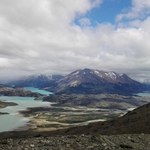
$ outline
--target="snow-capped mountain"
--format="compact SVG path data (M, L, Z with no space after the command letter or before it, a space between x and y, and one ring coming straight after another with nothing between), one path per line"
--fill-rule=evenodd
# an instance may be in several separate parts
M91 69L82 69L84 70L79 70L75 71L68 75L64 78L63 77L62 82L63 80L67 81L66 80L70 81L74 80L78 80L79 83L79 81L82 82L91 82L89 81L95 82L93 81L100 82L107 82L105 81L112 83L117 83L121 82L119 83L136 82L130 78L125 74L118 74L115 72L111 72L113 71L109 72L103 71ZM72 81L74 82L76 81Z
M110 72L102 71L95 69L85 69L81 70L78 70L71 73L66 76L60 80L57 81L57 86L56 91L59 93L89 93L93 94L98 93L124 93L137 92L141 90L143 85L140 83L132 79L125 74L118 74L115 72Z
M144 85L132 79L125 74L119 74L115 72L111 71L110 72L98 70L96 69L81 69L73 72L65 76L57 75L40 75L30 76L26 78L24 78L20 80L11 82L10 85L13 85L17 87L25 87L30 86L40 88L46 88L46 89L58 94L67 93L65 94L70 94L74 93L79 94L89 94L110 93L114 93L125 94L142 92L144 88Z

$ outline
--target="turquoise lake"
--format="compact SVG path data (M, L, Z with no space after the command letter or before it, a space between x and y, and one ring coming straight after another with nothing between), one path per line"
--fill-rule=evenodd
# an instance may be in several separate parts
M29 90L33 92L35 92L45 95L49 95L54 93L48 91L36 88L32 87L24 87L24 89Z
M5 108L0 109L0 112L5 112L10 113L5 115L0 115L0 132L8 131L12 131L12 130L16 129L25 125L29 122L29 118L26 118L20 115L19 112L20 111L25 110L30 107L50 107L51 105L51 103L49 102L43 102L39 100L34 100L34 97L27 97L9 96L0 96L0 100L3 101L9 102L13 102L19 104L16 106L9 106ZM41 90L39 90L41 94L47 95L51 94L51 92L47 93L47 91ZM32 89L34 89L31 91L35 92L35 90L38 91L38 89L34 88L30 88L27 90Z
M150 92L145 92L143 93L139 93L136 95L146 97L150 97Z

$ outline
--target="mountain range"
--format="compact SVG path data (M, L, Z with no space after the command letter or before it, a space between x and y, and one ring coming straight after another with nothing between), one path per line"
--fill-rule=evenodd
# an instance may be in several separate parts
M21 87L30 86L41 88L45 88L55 93L56 94L73 94L71 93L80 94L91 94L108 93L115 94L113 93L122 94L128 94L141 92L145 90L146 86L143 84L130 78L130 77L125 74L119 74L115 72L111 71L110 72L98 70L96 69L81 69L73 72L65 76L58 75L46 76L45 75L33 76L28 77L21 80L11 82L11 85L13 85L17 87Z

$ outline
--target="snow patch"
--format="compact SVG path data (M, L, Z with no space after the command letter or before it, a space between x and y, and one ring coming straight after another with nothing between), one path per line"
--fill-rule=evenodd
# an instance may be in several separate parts
M107 72L109 73L105 73L106 76L111 78L112 79L116 79L117 77L116 73L112 72Z
M100 77L103 78L103 76L99 71L95 70L94 73Z
M74 71L73 75L78 75L79 73L79 71L75 72Z
M76 81L71 82L70 85L72 87L76 87L78 85L79 81L76 80Z

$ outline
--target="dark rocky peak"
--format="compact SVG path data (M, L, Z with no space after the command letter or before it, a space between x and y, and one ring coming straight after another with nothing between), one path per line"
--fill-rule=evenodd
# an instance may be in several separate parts
M136 82L130 78L125 74L123 74L121 75L115 72L111 71L110 72L98 70L96 69L86 69L88 68L84 69L77 70L71 73L66 76L60 81L58 82L66 82L64 83L75 81L79 83L79 82L94 83L92 82L102 83L106 82L113 83L128 83L133 82L131 83Z
M77 70L65 76L65 77L58 81L58 84L66 84L72 86L76 86L82 83L94 83L96 84L101 82L102 84L103 80L102 80L95 74L94 74L93 70L89 69L83 69L81 70Z
M104 93L126 93L132 93L136 92L143 91L143 85L140 83L132 79L125 74L121 74L121 75L117 73L112 71L108 72L109 71L103 71L95 69L86 69L88 68L84 69L77 70L67 75L60 80L57 81L55 85L56 85L55 88L56 93L80 93Z

